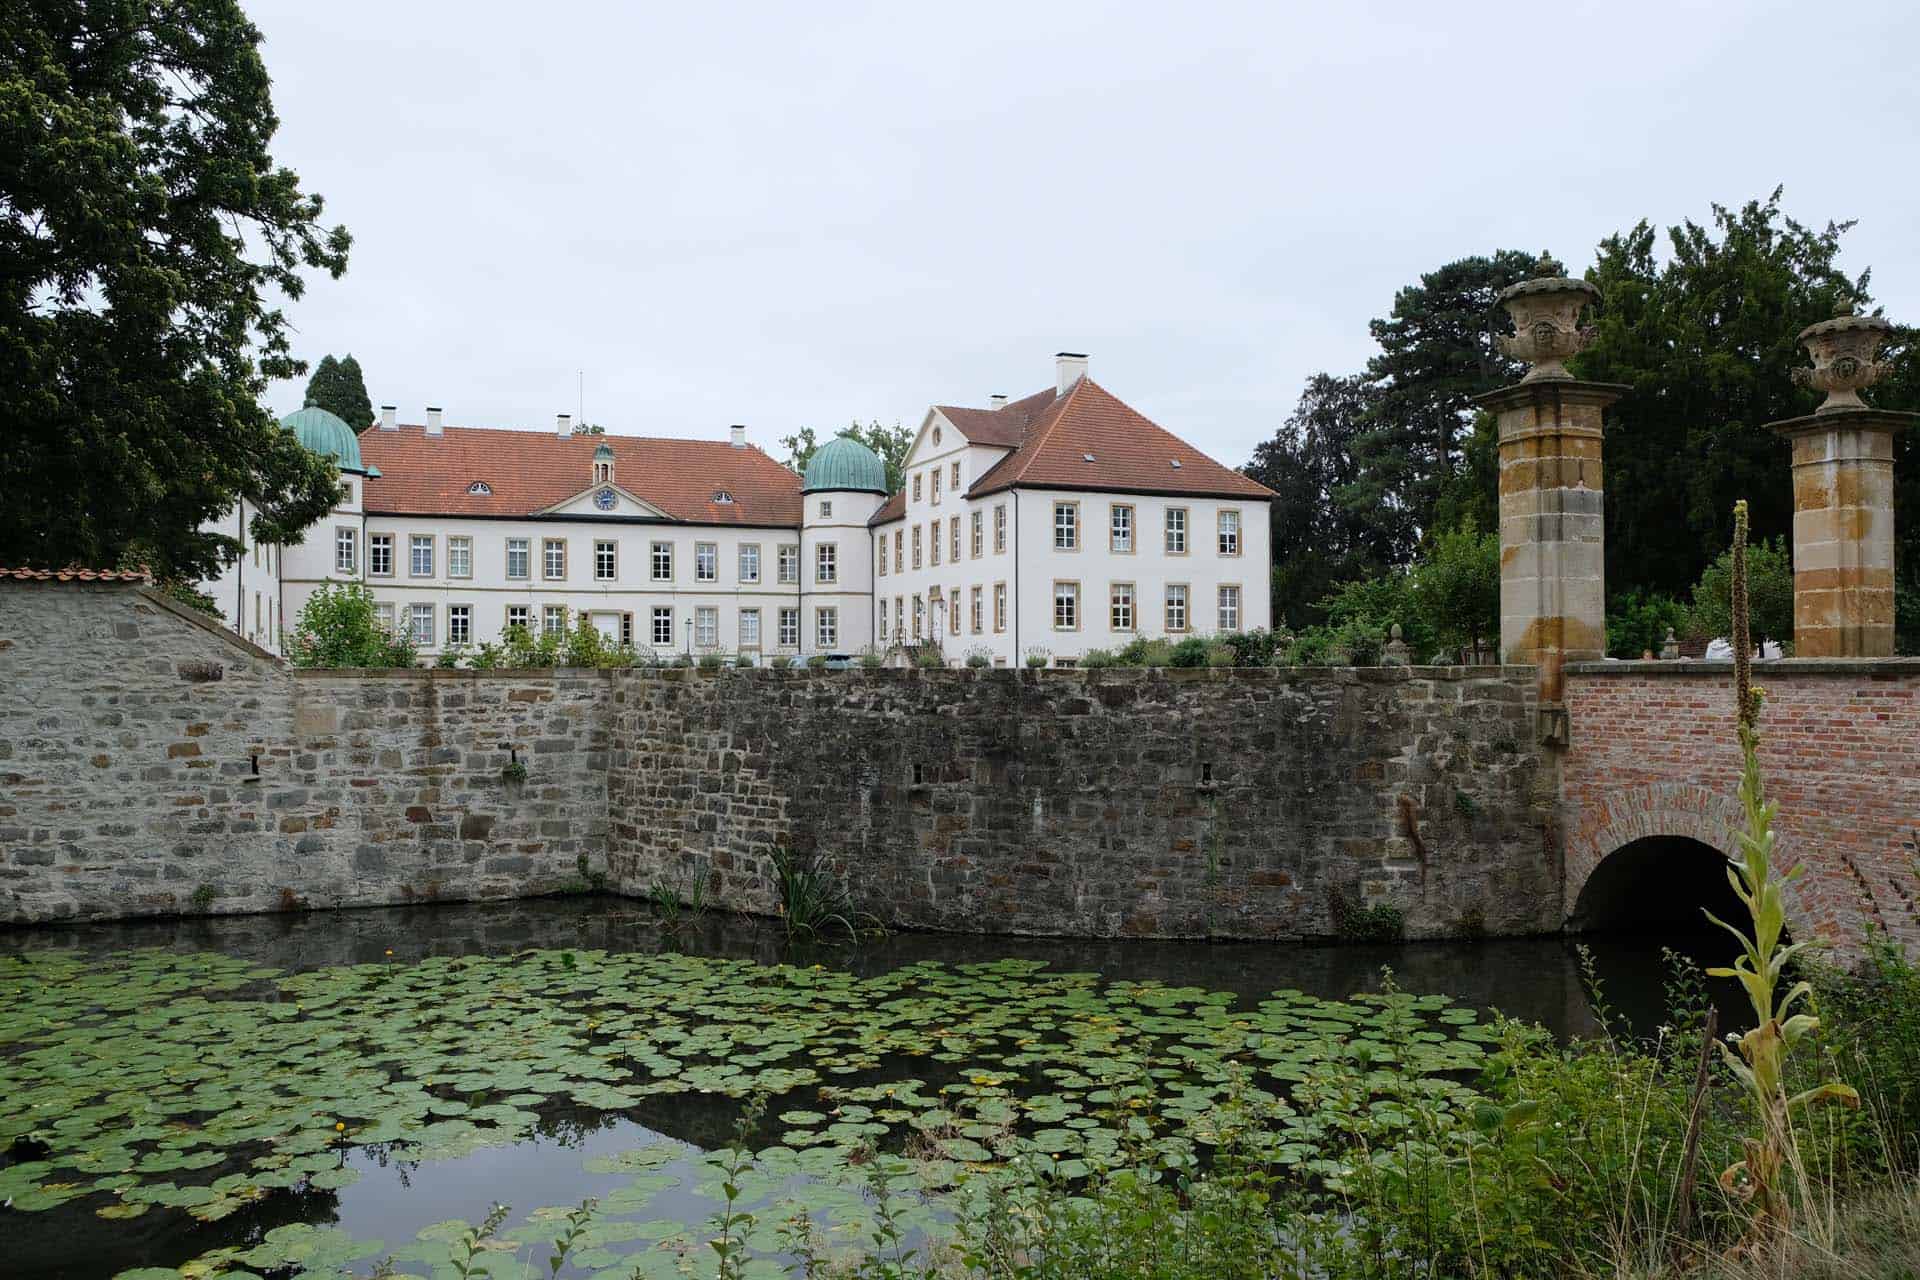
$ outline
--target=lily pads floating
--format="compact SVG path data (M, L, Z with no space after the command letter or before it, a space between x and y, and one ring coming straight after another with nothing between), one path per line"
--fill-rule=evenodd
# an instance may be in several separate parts
M92 957L46 950L0 958L0 1200L31 1213L79 1200L108 1222L161 1213L216 1219L288 1188L338 1189L357 1176L343 1155L364 1145L423 1166L559 1131L583 1116L624 1116L702 1148L718 1145L748 1094L774 1095L757 1143L780 1143L768 1183L844 1174L851 1151L916 1152L919 1172L946 1182L1024 1155L1069 1178L1143 1150L1170 1167L1185 1167L1220 1141L1219 1109L1230 1104L1263 1120L1279 1163L1310 1166L1326 1128L1294 1113L1286 1099L1304 1080L1331 1073L1368 1087L1401 1070L1425 1078L1441 1102L1459 1104L1496 1031L1444 997L1394 993L1334 1002L1283 989L1248 1009L1226 992L1052 971L1036 960L910 965L877 976L741 960L580 950L349 966L286 974L231 957L153 950ZM211 1274L338 1266L366 1256L333 1237L281 1227L252 1249L213 1257ZM692 1149L671 1141L590 1161L589 1171L634 1178L617 1202L636 1213L661 1189L661 1171ZM593 1252L653 1237L597 1235Z

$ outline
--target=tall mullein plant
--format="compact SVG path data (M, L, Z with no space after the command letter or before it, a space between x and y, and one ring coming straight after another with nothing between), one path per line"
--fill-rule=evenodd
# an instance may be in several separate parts
M1747 993L1757 1025L1737 1040L1738 1054L1725 1041L1719 1046L1733 1073L1746 1088L1759 1120L1759 1135L1742 1140L1746 1158L1724 1171L1721 1185L1747 1201L1753 1212L1747 1243L1759 1243L1789 1228L1792 1209L1782 1182L1793 1147L1793 1113L1815 1102L1836 1102L1858 1107L1858 1094L1847 1085L1832 1081L1789 1097L1785 1091L1785 1062L1794 1045L1819 1026L1816 1016L1791 1011L1812 994L1809 982L1795 982L1783 997L1777 996L1786 964L1797 953L1820 944L1813 938L1783 946L1785 885L1803 871L1801 865L1779 874L1773 868L1775 804L1766 799L1758 758L1759 720L1765 695L1752 682L1746 563L1747 503L1736 503L1732 566L1732 615L1737 732L1743 763L1739 793L1746 828L1738 834L1738 855L1729 861L1728 880L1750 916L1750 932L1706 914L1740 941L1742 951L1731 967L1710 969L1712 976L1737 978Z

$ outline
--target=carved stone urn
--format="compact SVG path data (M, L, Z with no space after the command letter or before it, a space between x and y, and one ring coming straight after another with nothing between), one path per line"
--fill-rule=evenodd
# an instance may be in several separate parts
M1595 332L1578 324L1583 309L1600 298L1599 289L1583 280L1565 277L1543 277L1524 281L1504 289L1497 299L1505 305L1515 324L1515 334L1498 339L1503 352L1533 365L1521 383L1549 380L1572 380L1572 375L1563 362L1585 348L1592 340Z
M1875 382L1887 371L1888 366L1875 362L1875 357L1892 330L1891 322L1879 317L1841 316L1806 327L1796 340L1807 349L1814 363L1813 369L1797 368L1792 371L1794 382L1826 393L1827 398L1815 411L1816 415L1869 408L1858 393Z

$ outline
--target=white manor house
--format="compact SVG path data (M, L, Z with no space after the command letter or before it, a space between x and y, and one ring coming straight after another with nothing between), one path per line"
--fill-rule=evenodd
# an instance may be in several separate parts
M203 584L239 634L278 654L308 597L323 583L366 583L383 623L409 629L426 657L499 637L508 626L555 632L585 617L609 639L667 659L687 654L834 656L932 646L952 665L978 653L1006 667L1041 652L1058 662L1144 638L1188 636L1269 627L1269 489L1197 451L1088 378L1086 356L1060 354L1055 385L1014 402L997 395L989 408L931 407L905 460L901 491L888 494L885 463L864 445L842 436L819 446L801 477L748 441L742 426L720 441L576 434L566 414L551 433L446 426L434 407L421 425L400 425L391 405L361 434L324 409L304 408L284 420L308 447L337 461L343 483L339 505L296 546L258 546L245 537L246 508L233 516L247 549L220 577Z

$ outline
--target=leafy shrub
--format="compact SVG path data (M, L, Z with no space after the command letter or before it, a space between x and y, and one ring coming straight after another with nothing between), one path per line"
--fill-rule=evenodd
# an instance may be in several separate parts
M1637 659L1650 652L1655 658L1660 657L1669 628L1678 636L1688 635L1690 630L1690 614L1684 604L1663 593L1650 593L1637 588L1617 595L1608 605L1606 618L1608 656L1620 659Z
M183 579L160 580L156 585L159 591L173 601L218 619L225 618L219 605L210 595L200 591Z
M1208 641L1200 637L1194 636L1182 640L1173 646L1169 655L1167 665L1178 668L1195 668L1207 665L1211 645Z
M853 906L847 886L818 855L803 859L785 848L777 850L772 857L780 915L789 937L800 937L810 941L821 940L830 935L838 935L848 942L858 941L858 914Z
M756 665L752 654L742 653L736 655L732 664L736 669L751 669Z
M717 652L707 652L699 655L698 662L699 669L703 671L719 671L726 663L725 655Z
M295 666L315 668L377 668L410 667L417 663L417 650L406 632L390 633L375 622L373 593L359 583L337 584L321 584L303 606L287 651Z
M805 658L805 666L812 671L822 671L826 670L827 659L825 655L816 654Z
M1778 538L1756 543L1746 550L1751 633L1756 641L1790 642L1793 634L1793 595L1791 558L1784 544ZM1698 637L1730 637L1733 627L1732 604L1732 552L1730 548L1705 570L1693 590L1689 634Z
M791 655L780 654L772 656L767 663L773 670L788 670L793 664L793 659Z
M1336 630L1329 627L1309 627L1300 631L1276 661L1276 665L1295 667L1323 667L1335 665L1334 649L1337 642Z
M1137 637L1115 654L1116 665L1146 667L1165 667L1171 664L1173 648L1172 643L1164 638L1150 639Z
M1119 665L1116 656L1109 650L1102 648L1095 648L1086 652L1080 660L1080 666L1089 669L1100 669L1109 668Z
M1050 651L1040 647L1034 647L1027 650L1024 658L1025 664L1029 669L1041 669L1047 667L1051 660Z
M1237 665L1234 650L1227 645L1215 643L1209 650L1207 656L1207 665L1212 668L1231 668Z
M937 649L930 645L917 648L914 652L914 662L917 667L923 669L941 669L945 667L946 661L944 655Z
M1371 620L1351 619L1337 628L1334 640L1335 655L1344 654L1347 663L1354 666L1370 667L1379 665L1387 639L1386 628Z
M991 655L983 649L975 648L968 652L965 659L966 666L971 669L989 669L993 666Z
M1254 667L1271 665L1276 654L1290 637L1284 631L1276 632L1262 629L1245 632L1229 632L1216 637L1216 642L1227 647L1233 654L1233 666Z
M1411 572L1412 597L1415 613L1442 647L1467 646L1499 633L1500 583L1500 553L1497 532L1479 533L1470 518L1461 528L1436 534ZM1403 636L1412 647L1415 642L1402 621ZM1399 619L1374 620L1385 626ZM1415 646L1415 652L1427 652Z
M1439 638L1417 598L1415 579L1410 571L1394 570L1369 578L1343 584L1320 603L1327 613L1326 631L1334 631L1346 623L1360 621L1376 625L1383 631L1397 623L1402 626L1404 639L1413 654L1423 660L1440 646ZM1290 665L1326 665L1322 663L1294 663Z
M859 657L859 661L862 668L871 670L881 668L884 664L884 655L873 649L869 648L862 651Z

